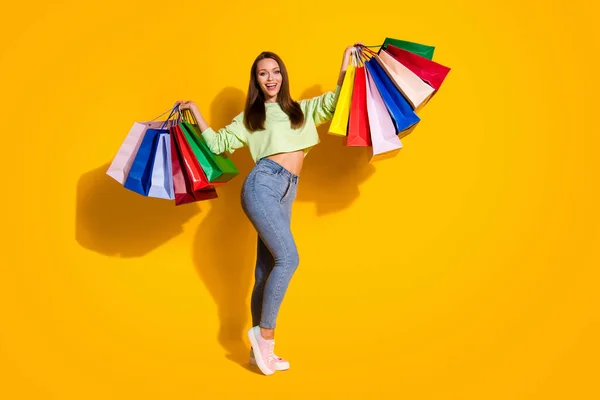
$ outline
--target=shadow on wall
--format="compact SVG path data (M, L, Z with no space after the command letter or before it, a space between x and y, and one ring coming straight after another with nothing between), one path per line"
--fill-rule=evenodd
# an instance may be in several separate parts
M78 243L85 248L107 256L130 257L141 257L183 232L182 226L203 207L195 204L188 207L175 206L173 201L144 197L127 189L106 174L110 162L102 166L84 174L79 179L76 190L76 219L75 236Z
M245 343L245 331L250 318L249 305L246 300L253 284L253 275L256 252L256 233L241 209L240 195L243 181L254 165L247 149L239 149L230 157L241 172L239 176L217 189L219 198L210 201L210 210L197 229L194 240L193 259L196 270L217 305L220 324L218 340L227 353L227 357L243 366L247 364L249 350ZM143 256L182 232L182 225L205 207L206 202L177 206L171 201L144 197L125 189L106 174L108 164L86 173L80 178L77 188L76 239L85 248L110 256L133 257ZM319 127L321 142L310 151L305 161L299 186L297 202L315 203L318 216L341 211L350 206L359 196L359 187L374 171L373 165L368 164L370 149L345 147L343 138L327 134L328 123ZM215 130L228 124L245 106L245 93L236 88L226 88L217 95L209 110L211 124ZM301 99L317 96L323 93L318 85L303 91Z
M197 229L194 242L193 259L197 272L217 305L220 326L218 340L228 354L228 358L244 366L248 363L249 350L244 342L246 325L249 318L249 306L246 301L252 283L255 258L256 235L250 223L243 212L240 199L241 188L245 178L254 165L247 148L237 150L230 156L241 174L217 189L219 198L211 202L212 208ZM219 93L212 103L209 111L211 124L215 130L228 124L244 107L246 93L234 88L226 88Z
M335 136L328 133L329 123L321 125L318 129L321 142L311 150L306 157L301 176L298 191L297 201L314 203L319 216L342 211L351 205L359 196L359 185L370 177L375 172L375 167L368 163L371 155L371 149L364 147L349 147L345 146L343 137ZM301 100L317 96L323 93L321 86L313 86L302 93Z

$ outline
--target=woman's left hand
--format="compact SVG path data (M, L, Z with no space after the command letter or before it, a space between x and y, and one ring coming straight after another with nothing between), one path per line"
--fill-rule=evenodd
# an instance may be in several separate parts
M351 56L353 52L356 47L355 45L351 45L351 46L346 47L344 54L344 62L349 62Z
M352 54L353 50L357 49L360 45L365 45L361 42L358 42L346 48L344 53L345 57L349 57Z

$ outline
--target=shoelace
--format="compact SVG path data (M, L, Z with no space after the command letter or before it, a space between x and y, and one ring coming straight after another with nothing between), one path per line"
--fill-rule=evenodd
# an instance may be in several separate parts
M269 343L268 348L268 360L271 361L275 360L276 358L276 356L274 354L274 340L273 342Z

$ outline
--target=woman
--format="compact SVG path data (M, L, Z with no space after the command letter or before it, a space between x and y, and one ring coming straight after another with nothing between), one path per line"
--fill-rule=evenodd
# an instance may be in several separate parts
M297 102L291 98L287 71L282 60L275 53L263 52L257 57L252 66L245 110L234 118L230 124L216 132L210 128L193 101L177 102L181 109L190 109L196 118L203 137L213 153L220 154L226 151L232 153L239 148L247 145L256 164L244 182L241 195L242 207L258 233L257 256L254 286L251 299L252 328L247 332L252 346L251 363L256 364L264 374L269 375L278 370L288 369L290 363L274 354L274 332L277 316L285 293L299 262L299 257L290 226L292 204L295 198L300 174L304 159L310 148L319 143L317 126L332 119L341 87L353 47L349 46L345 50L336 90L317 97Z

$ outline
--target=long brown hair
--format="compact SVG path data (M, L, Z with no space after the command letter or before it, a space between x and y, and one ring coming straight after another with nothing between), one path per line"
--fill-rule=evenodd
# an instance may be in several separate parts
M290 120L292 129L296 129L304 125L304 115L298 102L294 101L290 95L288 75L287 70L281 58L273 52L262 52L255 60L251 67L250 80L244 115L244 125L250 131L264 130L264 126L266 117L265 103L265 98L258 81L256 74L259 61L268 58L275 60L278 64L282 75L282 83L277 97L277 101Z

